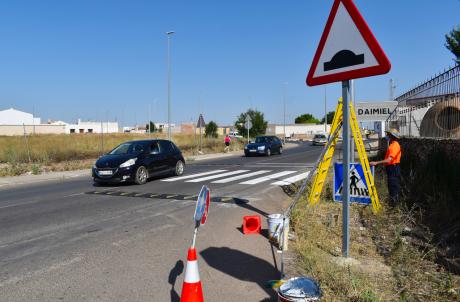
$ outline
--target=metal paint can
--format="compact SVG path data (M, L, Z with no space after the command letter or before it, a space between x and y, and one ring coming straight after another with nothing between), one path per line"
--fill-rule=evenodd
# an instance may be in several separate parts
M322 294L321 290L317 282L311 278L305 277L295 277L297 278L292 278L280 286L278 293L279 302L303 302L320 301Z

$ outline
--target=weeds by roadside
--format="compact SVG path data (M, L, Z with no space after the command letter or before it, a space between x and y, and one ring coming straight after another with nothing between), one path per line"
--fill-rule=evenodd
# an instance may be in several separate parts
M431 242L433 236L427 229L417 223L416 215L420 215L416 207L408 208L400 207L392 209L386 207L387 194L385 181L382 174L375 179L379 194L385 210L376 216L368 206L352 205L350 211L350 254L352 259L342 259L341 254L341 243L342 205L331 201L332 195L329 187L325 188L322 199L318 205L313 207L308 206L305 197L297 206L293 213L292 224L296 239L293 245L297 256L297 265L301 272L318 280L324 293L324 301L460 301L460 277L447 272L435 262L436 248Z
M50 171L64 171L89 168L92 164L101 154L109 151L119 144L126 141L133 140L146 139L150 138L149 134L128 134L104 134L103 141L100 134L49 135L32 135L28 137L28 146L25 145L23 137L19 136L6 136L0 137L0 176L10 176L19 175L27 173L37 174ZM185 156L189 156L198 154L198 137L193 135L178 134L173 136L173 140L181 149ZM222 139L207 138L203 138L202 147L203 153L214 153L223 152L224 146ZM233 141L231 148L233 150L242 150L243 142ZM165 138L165 134L155 134L152 137ZM29 163L29 150L31 160Z

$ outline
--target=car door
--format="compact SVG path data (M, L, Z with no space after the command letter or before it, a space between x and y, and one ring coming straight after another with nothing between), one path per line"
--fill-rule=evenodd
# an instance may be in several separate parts
M155 141L150 144L150 150L147 161L147 166L150 175L157 175L161 173L165 168L165 157L161 152L161 146L158 141Z
M274 137L273 140L276 145L276 148L277 152L281 152L280 151L282 147L282 143L281 140L277 137Z
M160 141L160 147L162 155L164 155L165 166L164 170L170 170L174 168L175 168L176 162L175 151L172 146L170 141L163 140L165 141Z

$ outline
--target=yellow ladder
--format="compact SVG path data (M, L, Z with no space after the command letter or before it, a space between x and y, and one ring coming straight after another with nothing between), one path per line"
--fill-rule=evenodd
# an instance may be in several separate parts
M351 128L359 156L360 162L363 169L364 174L372 204L374 212L379 212L381 208L376 188L375 187L374 178L371 171L368 159L362 137L358 124L355 111L352 103L350 102L349 109L350 107Z
M319 201L323 186L325 182L327 177L330 164L334 155L335 147L338 139L338 135L337 133L334 138L330 136L339 132L335 130L341 127L343 119L341 114L342 110L342 100L340 99L336 108L336 109L331 127L328 140L332 140L332 142L329 146L326 152L321 160L319 164L313 180L313 184L310 191L309 200L310 204L314 205Z
M334 154L335 148L338 138L338 133L337 128L341 128L343 120L342 111L342 99L340 99L337 106L329 135L329 141L331 141L327 150L320 162L314 176L309 197L309 201L311 205L318 203L325 182L327 177L329 168ZM357 147L361 165L363 170L373 207L373 211L376 213L380 211L381 207L375 185L373 176L371 172L369 163L356 116L352 103L349 103L350 113L351 111L350 120L351 130L353 134L354 140ZM334 134L334 137L330 137Z

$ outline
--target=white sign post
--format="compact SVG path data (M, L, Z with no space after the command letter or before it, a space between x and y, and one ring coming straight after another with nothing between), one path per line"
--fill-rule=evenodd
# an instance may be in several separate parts
M192 243L192 248L195 248L196 238L198 229L200 225L204 225L206 221L208 215L210 203L210 191L208 187L207 186L203 186L198 196L194 215L195 226Z
M343 117L343 171L344 179L342 195L343 204L342 247L342 256L349 257L349 205L350 201L349 182L350 144L350 117L349 113L350 89L350 80L352 79L372 76L389 72L391 65L388 59L352 0L335 0L306 80L308 86L312 86L342 81Z

